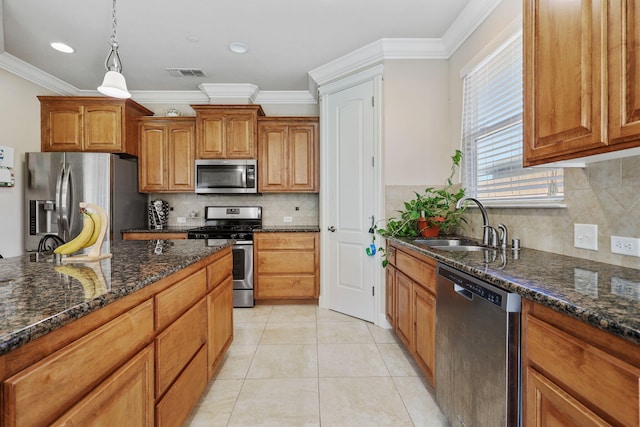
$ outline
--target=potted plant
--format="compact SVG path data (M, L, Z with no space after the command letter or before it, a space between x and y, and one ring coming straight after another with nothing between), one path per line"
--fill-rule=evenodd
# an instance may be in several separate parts
M432 187L426 188L423 194L415 192L415 198L404 203L404 210L399 210L399 217L387 219L385 228L378 228L377 232L384 237L416 237L421 235L425 237L436 237L441 231L447 232L467 221L461 216L464 209L456 209L455 205L465 194L464 188L456 188L453 184L453 177L460 165L462 154L461 150L456 150L455 154L451 157L452 161L451 174L446 180L443 188L439 189Z

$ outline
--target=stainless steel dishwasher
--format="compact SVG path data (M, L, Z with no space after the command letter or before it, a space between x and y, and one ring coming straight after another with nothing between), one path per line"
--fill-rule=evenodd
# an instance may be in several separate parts
M520 321L521 301L519 295L507 292L443 264L438 264L436 302L436 397L439 405L453 427L462 426L471 427L520 426Z

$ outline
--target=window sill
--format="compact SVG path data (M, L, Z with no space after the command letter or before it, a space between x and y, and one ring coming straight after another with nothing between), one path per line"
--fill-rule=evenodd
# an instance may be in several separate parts
M504 201L480 200L485 208L502 208L525 209L561 209L568 208L564 200L548 201ZM473 203L466 204L467 208L478 208Z

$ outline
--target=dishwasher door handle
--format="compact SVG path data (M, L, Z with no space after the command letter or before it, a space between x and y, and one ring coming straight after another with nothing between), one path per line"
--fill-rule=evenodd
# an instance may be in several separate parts
M470 291L459 285L455 284L454 285L454 291L460 295L471 301L473 300L473 293Z

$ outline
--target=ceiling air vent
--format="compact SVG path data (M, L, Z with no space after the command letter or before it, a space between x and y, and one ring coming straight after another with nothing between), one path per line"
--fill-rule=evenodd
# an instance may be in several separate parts
M195 68L166 68L166 70L171 76L178 77L206 77L205 73L201 69Z

